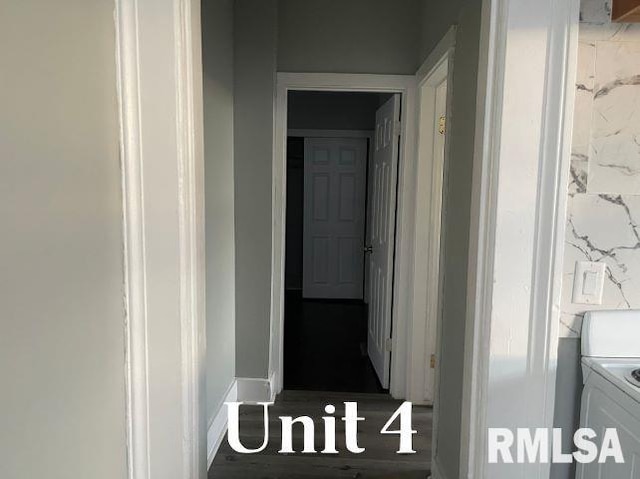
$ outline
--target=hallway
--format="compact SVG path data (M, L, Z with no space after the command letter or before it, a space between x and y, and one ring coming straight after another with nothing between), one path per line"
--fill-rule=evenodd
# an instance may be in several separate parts
M242 479L351 478L374 479L378 478L425 479L430 475L432 410L426 407L413 407L412 428L418 432L413 437L413 447L417 454L400 455L396 453L398 445L398 434L383 435L378 432L401 403L384 394L366 394L299 391L284 391L270 409L270 443L263 452L256 454L240 454L232 450L225 437L215 458L208 479ZM343 401L358 401L358 415L366 419L358 423L358 445L367 449L361 454L353 454L346 451L344 443L344 422L337 419L336 424L336 449L341 452L337 455L315 454L279 454L281 432L278 416L282 415L293 416L308 415L313 418L316 425L316 450L321 450L324 441L321 418L326 404L336 405L335 417L340 418L344 411ZM262 443L262 407L244 406L240 413L240 432L243 445L248 448L257 447ZM293 435L294 450L302 450L302 426L296 425ZM398 426L396 419L392 430Z

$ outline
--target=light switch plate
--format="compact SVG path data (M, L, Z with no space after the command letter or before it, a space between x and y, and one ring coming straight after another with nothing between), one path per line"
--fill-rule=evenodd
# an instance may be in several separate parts
M606 264L602 262L585 262L576 262L574 277L572 302L578 304L602 304L603 289L606 270Z

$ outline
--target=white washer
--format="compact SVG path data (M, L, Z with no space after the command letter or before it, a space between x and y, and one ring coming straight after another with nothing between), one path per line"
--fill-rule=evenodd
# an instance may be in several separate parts
M577 464L576 479L640 479L640 383L634 380L631 375L633 371L640 368L640 311L625 310L623 311L596 311L586 313L583 321L582 336L582 363L584 387L582 395L580 425L584 428L591 428L597 433L599 442L606 428L616 428L625 460L624 464L616 464L611 457L604 463Z

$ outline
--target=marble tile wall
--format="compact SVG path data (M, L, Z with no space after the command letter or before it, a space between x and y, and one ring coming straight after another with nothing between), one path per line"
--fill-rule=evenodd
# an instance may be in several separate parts
M561 320L561 337L574 337L579 336L582 316L587 309L611 309L640 308L640 24L610 24L610 0L583 0L581 7L581 23L579 37L578 68L568 206ZM571 303L575 263L587 260L607 263L607 270L602 305L594 306Z

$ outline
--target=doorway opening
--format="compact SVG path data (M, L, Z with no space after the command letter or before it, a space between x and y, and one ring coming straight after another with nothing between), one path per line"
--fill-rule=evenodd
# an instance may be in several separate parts
M440 110L427 107L447 97L446 88L432 88L432 68L437 61L449 72L450 50L444 49L414 76L278 73L275 112L273 183L272 287L270 380L275 406L302 401L356 401L376 416L406 400L413 402L413 416L421 432L414 447L421 453L400 460L396 454L389 458L393 471L405 468L423 475L430 469L433 450L431 440L436 420L430 405L434 404L437 377L426 370L437 366L428 349L436 335L439 312L440 221L442 212L444 141L435 144L434 135L438 134ZM332 123L320 123L340 98L367 102L366 126L347 122L349 112L337 114ZM316 463L309 459L310 467L326 463L326 457ZM373 455L361 459L382 459Z
M392 331L391 317L393 296L398 164L400 137L400 94L367 92L292 91L288 92L287 112L288 122L287 140L284 326L284 388L289 389L375 393L385 392L389 389Z
M295 192L287 184L287 164L298 162L298 184L304 184L304 161L320 163L308 171L308 180L315 178L318 199L329 198L331 172L321 170L340 160L340 143L348 139L357 143L367 140L364 180L364 201L364 240L342 242L344 246L361 244L363 254L361 276L362 296L355 299L367 305L367 321L365 347L358 347L360 357L371 363L381 387L395 399L405 399L420 405L433 405L437 395L437 341L440 312L440 239L444 174L444 141L437 141L436 135L444 136L435 107L437 92L432 83L434 70L443 71L446 80L451 72L452 46L447 43L420 68L416 76L297 73L278 73L275 106L272 221L271 343L269 373L272 397L283 391L285 383L285 307L286 290L295 290L290 280L286 285L285 268L296 270L285 258L296 254L304 260L304 242L298 227L298 253L287 244L295 230L290 228L287 236L287 207L304 211L304 186ZM330 123L314 124L310 120L326 120L332 103L347 93L363 102L370 95L377 99L367 111L368 125L359 129L348 123L348 114L337 115L338 129ZM316 260L318 272L337 279L339 260L321 261L322 256L337 256L337 247L321 229L330 223L309 224L308 237L319 236L314 245L319 254L307 256ZM298 298L312 298L313 293L304 294L304 268L298 267ZM361 147L350 145L345 151L346 163L350 163ZM302 116L295 117L288 104L290 100L301 104ZM305 347L290 333L287 338L288 349ZM344 185L344 191L354 191L357 184L352 176ZM323 208L311 212L321 219L331 205L325 201ZM339 192L335 186L333 209L339 212ZM298 374L309 380L309 370L297 364ZM447 106L451 95L445 89L440 97ZM287 201L289 193L298 195L298 202ZM315 362L326 361L326 353L314 357ZM313 188L307 188L309 205L313 199ZM336 342L334 336L324 342L328 348ZM314 107L320 111L318 115L308 115ZM335 368L346 369L345 363L338 363ZM287 159L287 142L291 155L294 159ZM321 145L332 139L332 146ZM339 389L348 389L345 381ZM297 220L304 225L304 215ZM376 238L386 240L376 244Z

